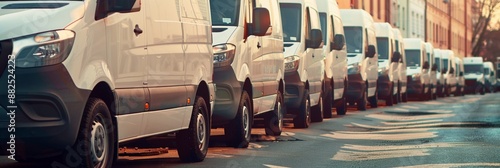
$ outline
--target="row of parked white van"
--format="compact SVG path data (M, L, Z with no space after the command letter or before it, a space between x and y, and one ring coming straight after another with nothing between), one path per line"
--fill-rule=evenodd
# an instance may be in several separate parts
M374 23L371 16L363 10L340 10L334 0L167 0L49 1L40 0L32 2L1 1L0 58L1 88L13 88L0 91L0 112L16 115L0 115L0 129L7 132L15 122L15 131L0 134L2 142L16 141L15 146L0 142L0 151L21 162L37 160L56 160L52 165L74 167L110 167L117 156L119 146L131 141L166 133L175 133L177 150L182 161L202 161L207 153L211 128L223 128L229 145L245 149L249 144L254 119L261 118L264 123L266 134L277 136L282 133L284 117L293 117L294 127L307 128L313 122L333 117L332 108L339 115L345 114L347 104L356 105L359 110L366 110L367 106L376 107L379 99L390 105L407 101L409 97L431 99L437 95L462 94L470 78L480 88L487 88L488 78L482 74L482 61L474 59L459 60L451 51L435 49L418 39L404 39L399 31L386 23ZM32 19L34 15L46 20Z

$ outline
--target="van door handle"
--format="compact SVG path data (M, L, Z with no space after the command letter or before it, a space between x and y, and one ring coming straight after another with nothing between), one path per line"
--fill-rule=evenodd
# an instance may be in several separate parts
M144 30L140 29L139 25L136 24L134 30L133 30L136 36L138 36L138 35L143 33L143 31Z
M260 42L258 42L257 47L258 48L260 49L261 47Z

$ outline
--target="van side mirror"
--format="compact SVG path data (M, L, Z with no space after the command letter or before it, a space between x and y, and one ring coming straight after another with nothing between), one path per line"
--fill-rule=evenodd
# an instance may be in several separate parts
M319 48L321 47L323 42L322 37L322 31L319 29L312 29L310 33L310 40L309 38L306 42L306 48Z
M108 13L113 12L133 12L140 11L141 7L141 3L140 0L108 0L108 7L107 11Z
M422 68L425 69L429 69L430 67L430 65L428 61L425 61Z
M365 55L365 57L369 58L373 58L375 56L376 52L375 46L373 45L369 45L367 49L367 51Z
M442 72L441 70L442 74L445 74L447 72L447 68L442 68Z
M464 76L464 72L460 72L459 75L460 76Z
M492 72L494 71L490 72L490 76L494 76L494 72Z
M393 63L399 63L401 58L401 53L399 51L395 51L393 54L391 61Z
M436 71L437 69L437 64L433 64L431 68L431 71Z
M450 68L450 69L449 73L452 74L454 73L454 68Z
M335 42L331 43L331 47L330 48L334 50L342 50L344 48L345 42L345 38L343 34L336 34L334 37L334 41Z
M265 8L255 8L253 11L253 19L252 30L252 34L256 36L265 36L269 28L271 27L270 16L269 10Z

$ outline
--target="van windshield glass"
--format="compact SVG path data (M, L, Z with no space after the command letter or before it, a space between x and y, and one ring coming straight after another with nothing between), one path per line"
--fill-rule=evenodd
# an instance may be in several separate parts
M211 0L210 3L212 25L217 26L236 26L238 25L238 21L240 5L240 0Z
M484 68L484 74L489 74L489 68Z
M443 59L443 68L447 70L448 70L448 66L449 62L448 59Z
M323 38L323 43L324 45L329 44L325 41L329 40L327 38L327 25L326 27L327 22L327 18L326 13L319 13L321 27Z
M389 45L388 38L386 38L378 37L377 40L377 51L379 55L378 59L388 59L389 52L388 51Z
M440 72L441 70L441 63L439 61L441 60L439 58L435 58L435 61L434 62L437 66L437 72Z
M282 24L284 35L284 42L300 42L300 38L301 26L301 20L302 16L301 11L301 5L299 4L293 4L281 3L280 5L282 20Z
M347 52L350 53L362 53L363 43L362 41L363 37L362 28L360 27L344 27L344 30L347 47Z
M481 65L467 64L465 65L464 66L465 74L481 74L482 72L483 66Z
M416 67L420 66L420 63L421 55L419 50L405 50L406 60L407 65L408 67L413 66L418 66Z

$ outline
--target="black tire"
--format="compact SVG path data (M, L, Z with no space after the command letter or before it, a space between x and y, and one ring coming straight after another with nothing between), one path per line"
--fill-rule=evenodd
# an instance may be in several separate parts
M386 106L393 106L394 104L394 97L393 99L394 90L393 85L394 87L394 82L392 82L390 87L391 89L389 93L389 94L385 100L386 102Z
M115 129L108 106L106 104L102 99L91 97L88 101L84 111L78 134L77 140L72 148L81 157L81 161L76 167L99 167L110 168L113 162L116 150ZM67 156L66 154L61 156Z
M485 90L486 88L484 84L480 91L480 95L485 95L486 90L485 92Z
M335 106L336 110L336 114L339 115L345 115L347 111L347 102L345 97L344 96L339 100L337 101Z
M366 90L362 93L362 97L356 102L357 106L357 110L362 111L366 111L367 107L367 89L364 89Z
M305 89L304 94L304 98L302 102L301 101L301 106L298 112L296 113L297 115L293 120L295 129L296 128L307 128L310 126L311 120L311 106L310 101L309 90L307 89Z
M406 103L407 101L408 103L408 93L406 92L402 94L402 99L401 97L402 102Z
M368 98L369 103L371 108L377 108L378 106L378 92L376 89L374 96Z
M264 118L265 126L265 131L266 135L276 136L280 136L282 132L283 128L284 109L285 107L283 96L283 94L279 91L278 91L274 109L273 111L268 113Z
M203 97L198 96L195 101L190 121L189 128L184 130L179 131L176 135L177 150L180 160L184 162L198 162L203 161L206 156L208 149L210 134L210 128L209 113L207 105Z
M324 106L325 103L324 98L322 93L319 98L319 101L317 105L312 107L311 110L311 121L314 122L321 122L323 121L324 109L323 110ZM330 107L330 111L331 113L331 109Z
M398 84L397 89L398 87L397 96L397 101L398 103L402 103L402 97L401 88L401 84L398 80Z
M332 108L334 103L333 98L333 86L328 92L328 94L324 94L327 96L324 98L323 107L323 118L332 118L333 116L332 112Z
M445 87L445 97L450 97L450 94L451 90L450 86L446 84Z
M251 130L253 122L253 108L251 102L250 97L246 91L243 91L237 113L236 117L229 124L225 126L224 131L227 137L228 141L228 145L237 148L247 148L249 144L251 135Z

